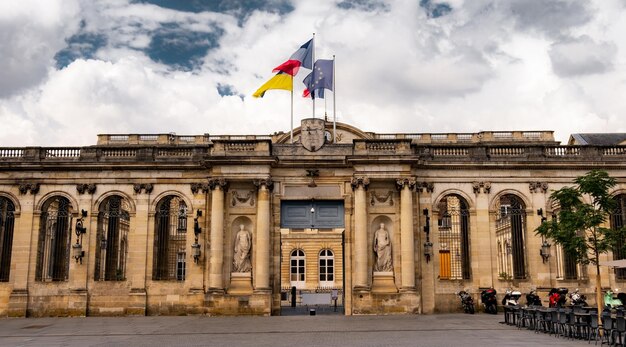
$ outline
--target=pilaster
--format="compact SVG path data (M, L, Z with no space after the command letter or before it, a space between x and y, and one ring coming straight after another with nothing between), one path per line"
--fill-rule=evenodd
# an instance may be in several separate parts
M354 243L355 247L354 251L355 263L355 279L353 285L356 290L369 288L368 279L368 256L367 237L367 205L366 190L369 184L369 178L365 177L357 177L352 179L351 185L354 192L354 216L355 221L354 232Z
M405 291L410 292L415 291L415 256L414 241L413 218L413 196L412 192L416 184L415 178L403 178L396 181L397 187L400 191L400 222L401 244L401 291Z
M209 185L211 189L211 211L210 244L209 277L209 292L223 293L224 289L223 276L224 240L224 197L227 184L226 180L222 178L209 179Z
M256 258L255 267L256 273L254 276L255 283L254 288L257 291L270 292L270 287L269 283L270 275L270 217L270 191L274 185L270 177L265 179L255 180L254 183L258 188L257 203L257 227L255 240L256 250Z

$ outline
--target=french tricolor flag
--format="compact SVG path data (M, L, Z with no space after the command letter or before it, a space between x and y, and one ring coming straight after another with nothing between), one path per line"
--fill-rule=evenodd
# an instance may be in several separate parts
M274 68L273 72L283 72L293 76L297 74L301 66L308 69L312 69L313 63L313 38L300 47L295 53L293 53L289 59L280 65Z

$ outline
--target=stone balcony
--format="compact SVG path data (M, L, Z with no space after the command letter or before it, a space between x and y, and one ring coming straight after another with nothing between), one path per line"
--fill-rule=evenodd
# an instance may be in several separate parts
M352 160L366 161L387 158L397 158L404 161L467 163L510 163L541 162L551 163L595 162L610 163L614 165L626 165L626 146L570 146L531 144L519 145L450 144L432 145L414 144L411 139L395 139L354 140L353 144L327 144L317 151L309 152L299 144L272 144L269 139L261 140L220 140L204 145L132 145L73 147L8 147L0 148L0 167L18 167L28 164L40 165L64 163L156 163L179 163L192 164L204 161L212 162L234 163L231 158L242 158L236 164L245 164L246 159L259 164L259 160L268 161L320 162L329 161L337 163Z

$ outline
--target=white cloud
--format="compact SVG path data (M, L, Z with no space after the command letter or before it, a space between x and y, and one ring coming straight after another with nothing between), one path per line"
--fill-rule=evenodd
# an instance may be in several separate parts
M556 74L563 77L575 76L602 73L612 70L613 64L613 59L617 50L614 44L605 42L601 43L594 42L589 36L584 35L576 39L569 39L559 42L553 44L549 52L553 68Z
M18 3L11 1L0 1L0 98L9 96L41 82L45 77L47 73L54 65L53 57L57 51L64 47L65 43L64 38L76 30L78 26L78 5L76 1L52 0L43 2L34 0L23 0Z
M182 134L263 134L289 130L289 92L270 90L262 100L249 96L272 75L271 69L286 59L316 31L317 58L337 57L337 108L340 121L348 122L368 132L473 132L481 130L555 130L563 142L571 132L626 131L621 118L626 111L626 102L621 95L626 85L626 37L626 8L617 1L596 1L587 6L581 1L543 0L536 2L481 0L451 0L452 13L430 20L414 0L388 1L384 11L340 10L331 2L296 1L294 11L284 16L256 10L240 26L237 18L225 14L180 12L143 4L131 4L125 0L74 3L56 1L57 10L36 12L36 2L20 2L18 8L5 13L0 3L0 28L24 33L18 38L0 33L0 123L11 125L0 129L0 145L87 145L95 143L97 133L165 133L173 131ZM208 52L201 70L182 72L152 61L140 50L150 45L151 33L165 23L173 23L188 30L212 32L218 24L224 31L218 48ZM78 60L60 71L54 68L53 56L76 31L81 19L85 20L84 31L107 35L107 45L94 54L98 60ZM300 98L304 69L295 81L295 123L311 114L311 101ZM217 84L230 85L245 98L218 95ZM323 114L324 101L317 102L318 117ZM31 24L20 30L27 18ZM39 14L25 18L31 10ZM332 97L326 107L332 111Z

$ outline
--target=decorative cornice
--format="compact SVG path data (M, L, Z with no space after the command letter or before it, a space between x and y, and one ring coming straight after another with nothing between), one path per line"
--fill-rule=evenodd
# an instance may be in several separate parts
M415 178L411 177L412 178L401 178L396 180L396 187L398 190L402 190L405 186L408 186L410 190L414 189L417 183Z
M416 190L423 193L425 192L432 193L434 190L434 183L430 182L417 182L416 185Z
M145 184L135 184L134 183L133 188L136 194L140 194L142 191L142 190L147 194L151 193L153 190L153 184L149 183Z
M213 190L219 187L223 190L226 190L228 183L225 178L209 178L208 180L208 184L211 190Z
M18 189L21 195L22 194L27 194L28 190L33 195L37 194L39 192L40 184L38 183L20 183Z
M253 184L257 187L257 189L261 187L261 186L265 186L268 190L272 191L273 189L274 183L271 177L266 177L268 178L265 178L253 180Z
M359 185L363 186L364 189L367 190L370 183L369 179L370 178L361 176L362 177L356 177L352 178L351 183L352 188L353 190L357 189Z
M489 182L477 182L477 181L472 183L473 190L475 194L480 194L482 189L482 193L489 194L490 192L491 187L491 183Z
M83 194L86 192L86 193L90 194L94 194L96 190L96 184L91 183L89 184L77 184L76 187L77 192L82 195Z
M529 189L531 193L535 193L539 192L546 193L548 189L548 183L546 182L530 182L529 185Z
M207 193L210 189L209 184L207 183L191 183L190 186L190 188L193 194L197 194L200 190L203 193Z

